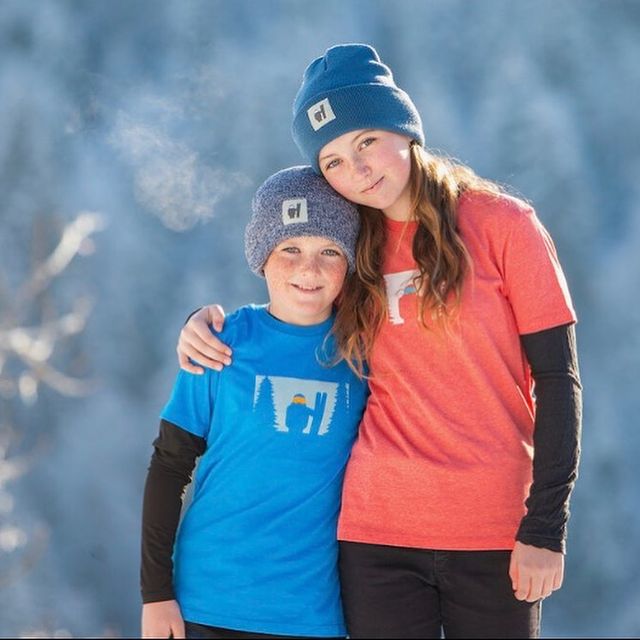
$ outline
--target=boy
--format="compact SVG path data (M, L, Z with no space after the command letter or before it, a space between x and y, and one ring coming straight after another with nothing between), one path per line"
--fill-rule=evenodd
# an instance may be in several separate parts
M145 488L142 534L142 636L184 637L185 629L189 637L254 637L258 634L318 637L345 636L338 582L336 528L344 470L366 400L366 386L343 361L334 364L332 344L333 305L348 273L354 272L359 216L356 207L342 198L308 167L295 167L275 173L257 190L245 236L246 257L252 270L267 279L269 305L241 307L227 319L221 337L234 348L234 363L220 372L207 369L202 376L180 371L170 399L164 409ZM193 498L176 536L182 493L200 456Z

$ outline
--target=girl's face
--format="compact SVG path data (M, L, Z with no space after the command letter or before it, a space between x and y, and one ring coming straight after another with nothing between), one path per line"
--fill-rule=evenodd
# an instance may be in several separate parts
M263 269L267 284L270 299L269 310L274 316L283 321L304 326L317 324L329 318L334 301L341 291L348 268L348 263L343 251L337 244L327 238L312 236L298 236L279 243L272 251Z
M325 145L319 153L319 165L324 176L332 187L344 197L355 203L382 210L386 217L396 220L407 220L410 216L410 197L409 178L411 169L410 138L393 132L374 129L361 129L346 133Z

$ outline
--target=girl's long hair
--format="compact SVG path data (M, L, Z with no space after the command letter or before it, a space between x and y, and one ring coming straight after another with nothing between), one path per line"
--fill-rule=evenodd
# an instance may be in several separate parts
M465 273L472 267L470 257L459 231L457 223L458 199L467 190L482 191L497 194L501 191L497 185L476 175L470 168L444 157L429 153L416 143L411 143L411 157L410 188L412 219L419 223L413 241L413 255L419 273L414 282L418 293L418 320L425 328L445 323L459 303ZM346 279L339 302L333 331L336 342L337 359L344 359L358 375L364 375L364 362L371 352L374 341L388 315L387 297L382 270L386 237L383 211L360 206L361 226L356 253L356 272Z

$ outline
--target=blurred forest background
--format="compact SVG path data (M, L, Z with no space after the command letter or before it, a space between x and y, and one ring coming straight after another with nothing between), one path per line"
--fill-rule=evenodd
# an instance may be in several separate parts
M0 633L4 636L135 636L139 634L138 556L141 494L158 418L176 373L175 343L188 311L210 301L222 302L228 310L250 301L265 301L263 285L245 266L242 239L253 191L272 171L301 161L289 133L292 100L306 64L336 42L368 42L375 46L422 113L428 144L469 164L482 175L509 184L530 200L553 236L575 300L585 402L582 471L573 497L565 587L544 603L544 636L640 636L640 512L638 500L640 317L640 115L640 2L629 0L278 0L144 1L0 0Z

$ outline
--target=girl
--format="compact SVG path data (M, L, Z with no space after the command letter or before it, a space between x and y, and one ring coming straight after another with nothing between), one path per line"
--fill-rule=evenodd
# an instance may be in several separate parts
M304 157L337 192L360 206L362 223L357 249L357 274L348 280L336 319L342 353L357 365L361 348L370 366L370 396L346 473L339 527L341 584L348 631L351 637L507 637L536 637L539 633L541 600L562 585L569 496L578 472L581 396L574 331L576 316L552 240L530 206L465 168L426 151L420 117L408 95L396 86L392 74L369 45L350 44L333 47L309 65L294 103L293 136ZM219 306L198 311L181 332L178 351L182 368L197 372L188 357L217 369L230 361L230 350L211 337L206 323L222 326Z

